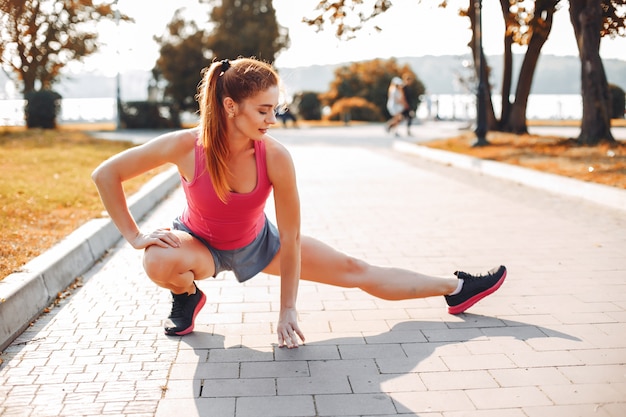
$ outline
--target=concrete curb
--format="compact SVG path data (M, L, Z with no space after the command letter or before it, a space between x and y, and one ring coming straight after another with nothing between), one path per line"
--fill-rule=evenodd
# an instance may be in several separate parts
M626 211L626 190L608 186L578 180L494 161L485 160L451 152L444 151L403 141L394 141L392 149L406 154L410 154L441 163L449 164L455 167L466 169L548 191L582 199L619 210Z
M21 271L11 274L0 281L0 351L4 350L37 316L56 299L58 293L64 290L79 276L91 268L122 236L109 218L99 218L88 222L76 230L49 250L24 265ZM140 219L180 184L177 168L173 167L159 174L146 183L140 190L129 198L129 207L135 219Z

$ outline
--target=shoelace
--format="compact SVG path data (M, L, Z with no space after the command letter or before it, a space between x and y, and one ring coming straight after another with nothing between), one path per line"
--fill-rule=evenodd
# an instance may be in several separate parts
M485 279L490 278L495 276L497 272L498 271L494 269L493 271L490 271L483 275L472 275L468 273L461 271L456 271L454 274L460 279L462 279L466 281L468 280L472 281Z
M457 271L454 273L459 279L468 280L475 280L479 279L486 278L492 275L491 273L486 274L488 275L484 275L474 276L462 271Z
M171 311L170 315L171 317L175 317L183 314L186 299L183 299L183 297L188 297L185 294L181 295L174 295L173 298L173 302Z

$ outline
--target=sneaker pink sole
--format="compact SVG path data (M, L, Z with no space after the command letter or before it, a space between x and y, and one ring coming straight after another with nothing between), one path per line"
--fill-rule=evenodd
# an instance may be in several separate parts
M206 297L204 293L202 293L200 300L195 308L192 320L192 324L187 328L181 331L177 332L169 333L165 332L166 334L171 335L175 335L182 336L191 333L194 329L195 323L195 319L198 314L205 304L206 302Z
M487 296L495 292L503 283L507 275L507 271L505 270L502 276L495 285L480 293L472 297L463 303L455 306L448 306L448 312L450 314L456 315L462 313Z

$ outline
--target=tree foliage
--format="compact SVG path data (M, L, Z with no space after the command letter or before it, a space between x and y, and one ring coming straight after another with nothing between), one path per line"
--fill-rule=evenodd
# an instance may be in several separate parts
M330 112L326 117L330 120L340 120L348 123L351 121L380 121L384 120L380 110L377 106L363 98L359 97L350 97L337 100L331 107Z
M297 94L294 100L294 104L300 117L305 120L321 120L321 109L322 107L318 92L308 91L304 91L298 94Z
M408 74L412 80L410 87L413 97L419 97L424 94L425 89L423 84L408 65L399 65L395 59L384 60L377 59L369 61L356 62L349 65L340 67L335 70L335 77L331 83L329 91L321 97L324 102L331 105L342 98L360 97L375 105L379 109L380 114L388 116L386 105L388 88L392 78L396 76L402 77L404 74ZM414 103L414 109L419 103Z
M25 94L38 89L49 89L59 78L61 69L70 61L79 60L93 53L98 49L97 34L94 29L94 22L103 19L111 19L115 17L111 2L95 2L91 0L72 1L58 0L0 0L0 55L3 67L6 71L15 73L22 84L22 90ZM128 18L122 15L123 20Z
M203 30L199 29L196 23L187 21L182 16L182 11L178 10L169 24L165 34L154 38L160 46L160 55L152 72L156 79L162 79L166 81L164 95L168 101L172 101L173 118L176 122L178 112L187 110L194 111L198 109L196 99L197 87L200 81L202 69L208 66L212 59L211 52L207 47L207 33Z
M213 24L211 30L201 28L197 22L184 20L181 9L177 11L163 36L155 37L160 46L160 54L153 72L158 80L163 79L165 83L164 94L165 98L173 103L172 109L175 121L177 112L186 110L195 111L198 107L195 99L202 72L214 59L234 59L240 56L253 57L272 62L279 51L287 47L289 42L287 30L278 25L271 0L200 0L213 7L208 15L209 23Z
M200 0L213 6L210 15L210 20L216 25L207 40L207 46L217 59L233 59L240 56L247 57L254 57L267 62L272 63L279 52L289 46L289 39L288 30L277 23L275 10L271 0Z
M609 91L611 100L611 104L610 117L613 119L623 119L625 115L626 103L626 93L622 88L617 85L613 84L609 84Z
M318 31L323 30L324 26L328 23L335 26L335 30L336 36L340 39L348 40L354 37L357 32L362 29L364 24L390 9L392 5L391 0L377 0L372 4L367 4L362 0L321 0L314 10L315 16L308 18L303 18L303 22L316 27ZM375 29L379 30L381 29L375 26ZM349 19L356 16L356 19Z

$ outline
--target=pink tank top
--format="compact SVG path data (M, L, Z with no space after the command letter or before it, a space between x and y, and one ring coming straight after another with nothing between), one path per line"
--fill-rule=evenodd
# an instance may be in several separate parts
M193 232L204 239L212 246L220 250L231 250L241 248L251 243L261 231L265 223L265 215L264 210L266 201L270 194L272 187L267 172L265 143L261 141L254 141L255 156L257 171L257 185L251 193L239 193L231 192L230 197L226 204L220 201L214 190L210 176L206 170L204 150L199 140L195 147L195 175L190 183L181 177L181 182L186 196L187 204L181 216L181 221Z

